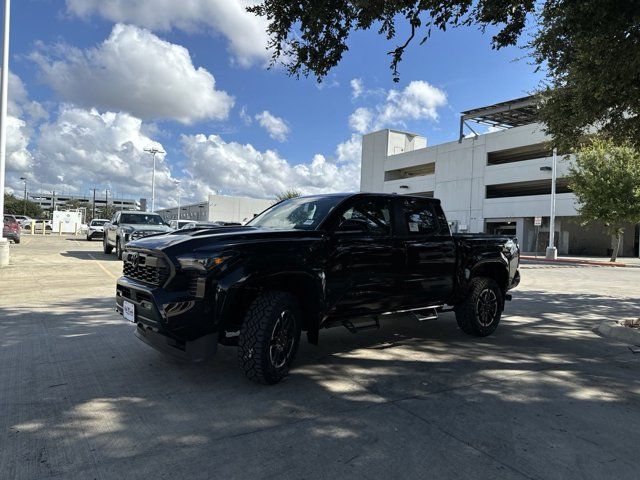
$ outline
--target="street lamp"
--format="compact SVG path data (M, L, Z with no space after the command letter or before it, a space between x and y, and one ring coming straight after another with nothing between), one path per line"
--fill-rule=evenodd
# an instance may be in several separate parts
M7 125L8 82L9 72L9 50L10 16L10 0L4 0L4 21L3 42L2 63L0 85L0 217L4 218L5 169L6 159ZM8 241L0 234L0 267L9 264L9 252Z
M23 201L24 199L23 212L23 216L26 216L27 196L27 178L23 177L20 177L20 180L24 182L24 196Z
M152 148L145 148L144 151L152 154L153 161L152 180L152 200L151 211L155 213L155 181L156 159L156 154L160 153L164 154L165 152L154 147Z
M180 187L181 181L179 180L174 180L174 184L176 185L177 189L177 196L178 200L177 211L177 219L179 222L180 218L180 208L181 192Z
M552 158L552 167L545 166L540 168L541 171L552 171L552 176L550 214L549 235L549 243L546 249L545 257L548 259L557 259L557 249L554 242L555 232L556 201L556 189L557 167L557 148L554 148Z

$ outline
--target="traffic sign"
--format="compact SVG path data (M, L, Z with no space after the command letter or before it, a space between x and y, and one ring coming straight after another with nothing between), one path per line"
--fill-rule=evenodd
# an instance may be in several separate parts
M538 227L542 225L542 217L535 217L534 220L534 226L538 226Z

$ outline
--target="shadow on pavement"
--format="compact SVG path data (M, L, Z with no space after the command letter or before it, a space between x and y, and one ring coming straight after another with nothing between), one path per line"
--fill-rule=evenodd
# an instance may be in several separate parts
M516 291L496 334L486 338L469 337L458 331L453 314L445 314L439 321L419 323L408 317L393 318L378 331L353 335L342 329L321 332L319 348L303 343L292 374L277 386L257 386L244 378L236 364L236 349L222 346L215 360L200 364L181 363L162 356L134 338L133 327L113 312L113 299L86 298L70 303L53 303L50 309L35 311L10 307L0 308L0 368L3 411L1 440L0 467L6 478L93 477L152 478L277 477L350 478L393 476L423 479L426 471L435 477L508 478L635 478L638 465L633 463L640 438L640 362L622 345L595 336L590 330L599 320L637 314L640 304L637 298L614 299L595 295L580 296Z

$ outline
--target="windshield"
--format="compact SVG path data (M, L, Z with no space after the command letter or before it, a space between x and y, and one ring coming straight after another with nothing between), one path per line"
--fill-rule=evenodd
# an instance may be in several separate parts
M92 226L102 226L106 224L107 222L107 220L92 220L90 224Z
M306 197L290 199L277 204L256 217L246 224L251 226L279 230L288 230L292 229L303 230L315 230L335 206L343 200L343 197L337 196L320 196L318 197Z
M165 223L161 216L156 214L122 214L120 220L120 224L133 224L156 225L165 225Z

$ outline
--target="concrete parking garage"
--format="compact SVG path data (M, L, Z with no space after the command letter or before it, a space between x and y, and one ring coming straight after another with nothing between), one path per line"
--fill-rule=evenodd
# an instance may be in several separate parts
M382 330L353 335L342 329L322 332L319 348L303 343L292 374L279 385L267 387L249 383L237 368L234 348L222 347L216 360L192 366L165 358L136 339L129 324L114 312L114 285L122 264L101 252L101 243L61 237L25 237L21 245L12 246L11 265L0 271L0 470L2 478L22 479L47 478L381 478L492 478L565 479L638 478L637 446L640 440L640 349L596 336L591 329L603 319L637 318L640 312L639 269L528 263L522 267L522 284L515 290L500 327L491 338L474 339L460 332L451 313L435 321L420 324L410 317L397 317L384 324Z

